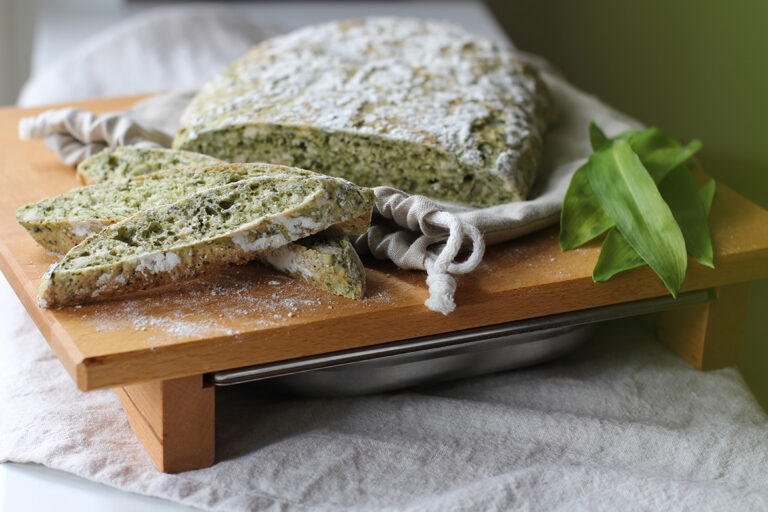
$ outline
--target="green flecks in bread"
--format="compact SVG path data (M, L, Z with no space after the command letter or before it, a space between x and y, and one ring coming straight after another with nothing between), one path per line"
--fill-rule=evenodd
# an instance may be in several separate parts
M318 234L258 255L257 260L267 264L291 276L302 280L313 286L347 298L360 299L365 295L365 270L354 248L346 237Z
M261 252L268 251L326 229L335 224L370 215L374 200L373 192L344 180L317 175L297 176L288 174L253 177L195 193L175 203L145 210L112 225L75 247L45 275L40 288L40 305L46 307L76 304L140 290L198 276L206 271L229 264L247 262Z
M193 193L256 176L278 174L300 176L311 176L315 174L305 170L267 164L253 164L231 165L223 164L161 172L150 175L136 177L121 182L105 183L83 187L61 195L39 201L19 208L16 214L17 220L41 246L50 251L64 254L87 237L96 234L106 227L136 213L141 210L175 202Z
M447 152L425 145L362 134L343 132L329 132L309 127L272 127L257 130L251 127L233 127L225 131L209 131L202 133L195 139L194 146L196 150L214 153L229 161L267 161L302 168L309 168L320 173L342 177L364 186L390 185L411 193L482 206L524 199L520 194L511 191L508 183L500 175L480 170L455 173L456 158ZM533 161L526 169L534 170ZM331 152L328 148L342 148ZM533 180L531 176L522 181Z
M265 41L206 84L182 116L181 129L174 143L176 148L200 152L231 161L265 161L295 166L345 178L364 186L391 185L411 193L482 206L524 199L536 176L542 152L544 132L555 114L547 88L534 68L520 61L512 51L448 23L411 19L373 18L317 25Z
M118 181L137 176L149 174L162 170L171 170L189 166L206 167L225 163L219 159L193 152L156 148L147 148L132 146L125 146L112 149L106 149L95 155L88 158L80 163L77 168L77 175L82 182L87 185L114 181Z

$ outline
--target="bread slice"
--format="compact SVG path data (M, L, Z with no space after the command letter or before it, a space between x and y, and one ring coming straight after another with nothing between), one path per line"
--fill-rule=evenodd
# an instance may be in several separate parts
M353 299L362 299L365 293L365 270L355 249L346 237L322 234L318 234L285 245L271 251L259 254L256 259L322 290L326 290L334 294Z
M16 211L17 220L41 246L50 251L63 254L90 236L98 233L106 227L134 214L143 209L149 209L175 202L191 194L248 178L276 174L298 176L311 176L316 174L305 170L267 164L251 164L231 165L226 164L159 172L151 175L140 176L118 183L105 183L83 187L64 194L26 205Z
M259 253L272 250L340 223L370 215L375 200L372 190L359 187L345 180L320 175L300 176L288 174L273 174L248 178L198 192L171 204L144 210L110 226L76 246L45 274L40 287L39 302L42 307L51 307L76 304L124 294L191 278L218 267L250 261Z
M77 168L77 176L84 185L123 180L136 176L149 174L162 170L171 170L189 166L204 167L226 163L219 159L198 153L176 150L157 148L147 148L132 146L125 146L112 149L108 148L88 158L80 163Z
M192 193L247 177L280 173L304 176L313 175L309 171L281 166L257 163L245 165L220 165L198 169L181 169L173 171L162 171L154 175L134 177L118 183L113 182L85 187L22 207L17 212L17 219L37 242L49 251L63 254L89 236L96 234L108 226L144 209L172 203ZM290 262L271 266L290 275L298 275L285 269L297 266L303 269L302 280L327 291L349 297L349 290L365 290L365 273L357 255L350 254L344 234L360 234L367 228L369 217L363 216L329 228L340 236L317 234L318 242L307 241L314 249L288 244L276 260ZM339 276L338 268L348 268L344 278ZM317 275L307 275L311 268ZM330 259L333 265L324 266ZM354 282L357 277L363 282Z
M486 38L473 35L458 26L445 22L384 17L333 22L309 27L265 41L207 83L183 114L175 148L208 154L232 162L265 161L304 168L347 179L363 186L389 185L411 193L479 206L486 206L525 199L538 171L547 124L555 118L550 93L536 69L518 59L515 53Z

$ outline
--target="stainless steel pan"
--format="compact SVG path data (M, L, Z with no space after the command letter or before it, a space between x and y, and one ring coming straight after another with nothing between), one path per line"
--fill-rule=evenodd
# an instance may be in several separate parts
M589 339L597 322L652 313L707 302L714 297L714 290L700 290L681 294L675 299L668 296L600 307L480 328L406 340L317 356L218 372L212 375L213 382L220 386L256 381L268 381L269 386L280 390L309 395L353 395L386 391L410 386L479 375L532 365L556 358L572 350Z

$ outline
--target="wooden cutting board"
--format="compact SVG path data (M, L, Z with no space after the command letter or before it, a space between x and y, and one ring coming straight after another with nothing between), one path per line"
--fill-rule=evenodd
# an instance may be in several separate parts
M390 263L365 260L369 289L365 300L357 301L331 296L256 264L237 267L176 287L132 298L56 310L44 310L37 307L37 289L43 272L58 258L40 248L15 221L15 211L19 206L78 187L73 168L63 165L38 141L20 142L17 136L18 121L45 109L0 108L0 186L3 198L0 208L0 267L48 342L81 390L89 390L160 379L169 379L335 351L663 295L667 290L648 268L627 272L607 283L593 284L590 274L599 253L599 242L564 254L557 247L557 227L488 249L485 261L475 273L458 278L457 311L447 316L429 311L423 304L428 295L423 272L399 270ZM684 291L737 283L768 276L768 213L723 185L719 185L710 216L717 269L712 271L691 260ZM137 98L118 98L86 102L76 105L97 112L124 109Z

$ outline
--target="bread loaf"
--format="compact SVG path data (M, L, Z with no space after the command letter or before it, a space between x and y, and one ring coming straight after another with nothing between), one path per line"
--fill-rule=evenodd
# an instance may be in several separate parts
M544 132L554 112L548 91L535 69L517 59L511 51L448 23L398 18L375 18L313 26L263 42L205 85L185 112L173 147L203 153L231 162L262 161L294 166L347 179L363 186L391 185L407 192L479 206L485 206L524 199L533 183L541 158Z

